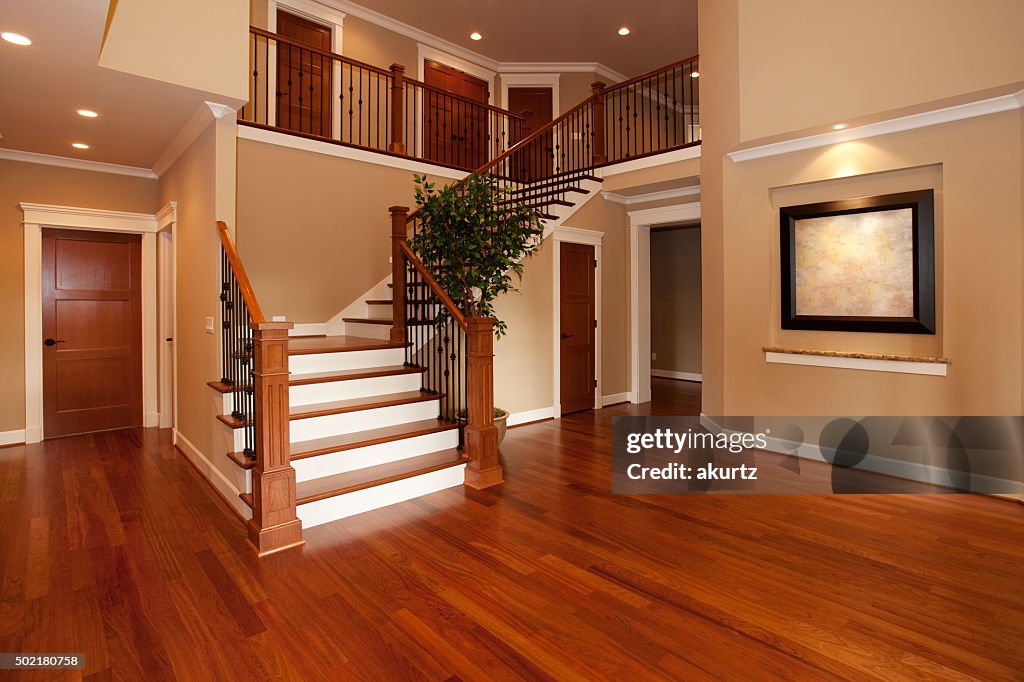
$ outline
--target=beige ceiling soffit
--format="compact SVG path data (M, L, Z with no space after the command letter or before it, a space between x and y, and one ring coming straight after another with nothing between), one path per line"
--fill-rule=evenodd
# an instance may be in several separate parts
M597 77L606 79L606 84L610 85L627 80L626 76L598 62L501 62L497 70L499 74L530 73L594 73Z
M79 170L123 175L151 179L157 179L157 174L146 168L79 159L8 149L0 149L0 159L69 168Z
M323 0L323 4L364 20L440 50L444 51L493 71L498 71L500 65L498 61L410 25L346 0Z
M638 170L646 169L701 157L701 144L691 146L673 151L656 154L642 158L618 162L598 169L600 177L605 178Z
M200 106L167 147L153 166L153 171L156 176L161 176L189 147L209 125L214 119L220 119L236 113L234 109L225 105L206 101Z
M829 146L840 143L922 128L1024 108L1024 90L1015 93L921 113L876 122L840 130L814 134L783 141L732 151L727 154L732 161L739 162L791 153L804 150Z
M700 186L698 186L680 188L627 196L613 192L602 192L602 196L607 200L612 202L629 206L667 199L698 195L700 194Z

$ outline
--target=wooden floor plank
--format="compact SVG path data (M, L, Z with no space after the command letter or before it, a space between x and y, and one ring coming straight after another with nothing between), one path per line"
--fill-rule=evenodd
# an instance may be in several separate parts
M611 495L610 488L611 416L700 413L699 385L655 378L653 403L619 406L511 429L501 449L507 483L485 491L456 488L305 531L305 547L258 560L247 545L244 525L170 443L167 432L139 429L83 436L0 450L0 651L82 651L89 662L83 674L29 676L25 679L563 680L568 679L956 679L1019 680L1024 661L1024 506L991 497L957 495ZM377 341L312 339L292 342L305 351L360 347ZM828 479L827 466L775 457L770 465Z

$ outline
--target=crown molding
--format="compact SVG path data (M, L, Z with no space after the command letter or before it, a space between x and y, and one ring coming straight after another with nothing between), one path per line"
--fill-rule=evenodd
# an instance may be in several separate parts
M197 109L189 120L181 129L154 164L153 171L156 176L162 176L205 130L214 120L219 120L236 114L236 109L223 104L206 101L197 108Z
M20 202L19 207L24 213L23 225L52 226L139 233L154 233L158 231L158 221L156 215L110 210Z
M733 151L726 154L731 160L738 163L756 159L780 155L847 142L927 127L1024 108L1024 90L1015 93L901 117L894 118L836 131L808 135L788 140Z
M176 218L177 201L170 201L154 215L157 221L157 230L162 230L169 225L176 222L177 216Z
M157 174L146 168L65 157L11 149L0 149L0 159L60 167L93 172L99 172L151 179L157 179Z
M628 206L667 199L678 198L689 196L699 195L701 190L700 185L695 186L679 188L634 195L624 195L608 191L602 193L603 199Z
M626 76L598 62L500 62L498 70L499 74L527 73L531 74L546 73L594 73L597 77L607 79L610 85L627 80Z

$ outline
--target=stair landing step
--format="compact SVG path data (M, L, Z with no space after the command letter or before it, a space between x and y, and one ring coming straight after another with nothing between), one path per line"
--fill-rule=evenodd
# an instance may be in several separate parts
M456 449L449 449L384 464L298 483L296 489L296 504L301 505L405 479L464 464L467 460L463 453Z
M296 460L406 439L457 429L457 424L453 422L446 422L436 419L429 419L392 426L332 436L291 444L291 459Z
M341 370L296 374L292 374L289 380L289 386L304 385L380 377L423 373L426 368L401 365L393 365L373 368Z
M289 340L289 355L298 355L341 352L404 348L407 344L385 340L354 336L327 336L323 337L297 338Z
M401 405L432 401L444 396L440 393L430 393L418 391L411 391L335 401L307 405L295 406L290 409L290 419L293 420L331 415Z
M342 321L350 323L393 326L395 322L390 318L363 318L345 317ZM433 320L410 320L406 322L406 326L423 326L433 324Z

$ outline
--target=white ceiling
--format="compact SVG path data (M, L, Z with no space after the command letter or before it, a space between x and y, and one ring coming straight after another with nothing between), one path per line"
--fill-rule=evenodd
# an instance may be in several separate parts
M146 168L150 168L207 97L204 93L104 68L97 65L108 7L107 0L0 0L0 30L25 34L34 44L23 48L0 40L0 149L18 150ZM100 113L97 119L85 119L75 112L82 107ZM72 141L89 144L91 149L82 151L71 147Z
M502 61L598 62L631 77L697 54L697 0L473 0L432 0L428 2L405 0L354 0L357 4L416 27L491 58ZM631 29L630 36L618 36L617 31L623 24ZM468 35L478 30L484 38L473 42Z

